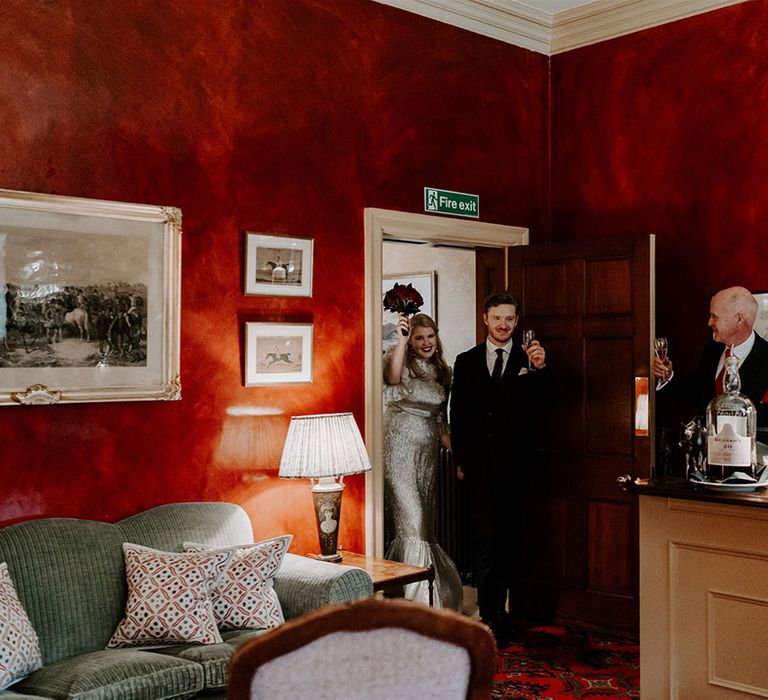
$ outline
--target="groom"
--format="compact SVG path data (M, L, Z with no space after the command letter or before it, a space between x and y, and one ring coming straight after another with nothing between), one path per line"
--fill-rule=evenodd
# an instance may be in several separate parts
M505 608L510 587L524 579L525 572L519 570L524 522L523 513L526 470L531 468L534 448L533 439L536 427L536 407L549 398L551 380L545 364L545 350L535 339L527 348L513 342L512 335L519 318L520 304L508 291L489 295L483 302L483 319L487 329L487 340L456 357L451 395L451 441L458 478L463 480L467 487L474 549L474 576L477 587L480 616L495 634L499 648L505 647L510 629Z

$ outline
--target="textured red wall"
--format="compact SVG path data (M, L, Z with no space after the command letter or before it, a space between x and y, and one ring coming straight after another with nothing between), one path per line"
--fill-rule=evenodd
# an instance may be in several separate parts
M99 0L4 0L0 12L0 188L178 206L183 210L182 328L181 353L183 400L170 403L124 403L0 408L0 522L51 515L115 519L163 502L200 499L229 500L243 504L252 516L257 535L294 532L296 552L316 549L307 484L281 482L274 476L289 415L351 410L364 423L363 208L369 206L419 212L424 185L480 193L483 220L529 226L534 238L547 235L548 59L372 2L357 0L164 0ZM315 239L314 295L311 299L248 297L242 295L242 236L244 230L311 236ZM249 320L314 322L314 384L247 389L242 386L243 324ZM352 477L345 498L340 541L346 549L363 549L363 477ZM240 406L277 409L283 416L242 419L226 412ZM244 482L241 470L247 464L253 471Z
M684 370L696 364L707 336L707 311L711 292L738 283L755 290L768 291L766 222L768 218L768 57L764 33L768 22L768 2L748 2L556 56L552 62L552 236L559 239L632 233L655 233L657 250L657 332L670 338L670 356Z

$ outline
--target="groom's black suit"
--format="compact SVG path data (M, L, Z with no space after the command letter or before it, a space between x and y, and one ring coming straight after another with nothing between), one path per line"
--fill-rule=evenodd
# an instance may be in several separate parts
M521 556L525 478L533 457L537 410L550 396L550 377L547 369L528 372L528 356L518 344L513 345L501 379L494 382L488 368L485 342L457 356L455 363L450 405L451 439L455 464L462 469L468 490L474 552L474 572L481 618L494 624L502 611L508 588L515 582L522 583L524 573L515 570Z

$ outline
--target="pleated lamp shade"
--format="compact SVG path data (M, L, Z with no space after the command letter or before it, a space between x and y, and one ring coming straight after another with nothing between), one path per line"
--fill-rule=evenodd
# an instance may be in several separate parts
M301 416L292 416L283 450L279 471L279 476L283 478L317 478L341 476L359 473L372 469L369 458L359 430L351 413L339 413Z

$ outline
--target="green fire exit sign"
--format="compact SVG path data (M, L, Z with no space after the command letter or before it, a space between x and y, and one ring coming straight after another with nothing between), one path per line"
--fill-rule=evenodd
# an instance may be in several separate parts
M479 195L470 194L424 187L424 205L425 211L430 212L448 214L473 218L479 218Z

